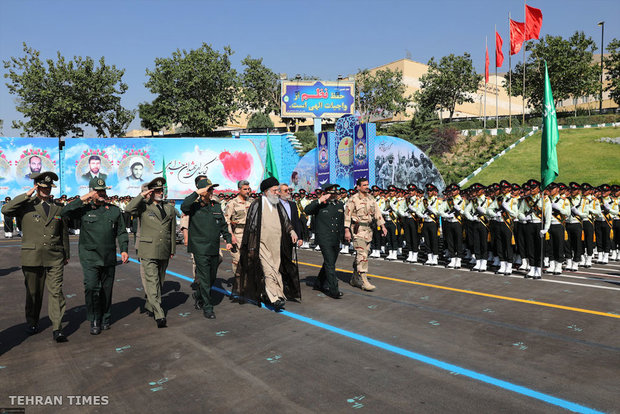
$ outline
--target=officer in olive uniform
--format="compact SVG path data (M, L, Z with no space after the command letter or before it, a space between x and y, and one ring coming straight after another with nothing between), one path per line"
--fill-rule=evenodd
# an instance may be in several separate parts
M338 299L344 295L338 290L338 281L335 267L340 248L340 244L344 236L344 204L338 200L338 185L326 183L322 187L324 194L318 199L311 202L304 210L306 214L314 216L317 242L324 259L324 262L315 284L314 288L318 290L323 290L325 294L333 298ZM323 287L327 280L327 288Z
M196 266L196 271L199 281L198 290L193 294L203 303L202 308L204 316L209 319L215 319L210 292L211 287L215 281L219 264L219 257L220 235L226 240L226 249L232 249L231 237L220 203L213 199L213 189L219 184L214 184L208 179L202 179L197 184L197 190L185 198L181 206L181 211L189 216L188 247L188 252L193 253Z
M140 228L140 235L138 247L138 256L140 257L141 269L144 275L145 292L147 297L145 308L149 316L153 315L159 328L166 327L165 313L161 306L161 294L169 261L175 253L176 245L176 216L175 207L163 200L165 178L157 177L147 184L147 189L129 202L125 208L125 212L139 218Z
M118 207L106 202L106 182L101 178L93 178L89 183L90 192L66 205L62 210L61 216L81 219L81 228L79 240L79 252L80 262L83 269L87 318L91 323L90 333L96 335L110 328L111 315L112 292L115 273L116 260L116 242L118 241L123 264L128 261L128 237L122 213Z
M59 179L55 172L45 172L31 175L34 180L34 187L27 192L7 202L2 208L2 213L8 217L15 217L21 220L21 228L23 233L21 253L22 270L24 274L27 293L25 311L28 325L27 332L33 334L38 333L38 325L44 290L46 284L48 292L48 313L53 326L53 339L57 342L66 342L68 338L63 334L61 323L65 310L66 301L62 291L64 265L68 262L70 255L67 222L62 219L60 214L62 207L52 202L50 196L52 187L56 187L53 182ZM32 196L36 191L36 197Z

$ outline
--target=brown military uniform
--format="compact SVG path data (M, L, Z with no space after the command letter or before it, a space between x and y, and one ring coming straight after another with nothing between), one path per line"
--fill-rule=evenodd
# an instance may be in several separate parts
M368 282L366 275L368 271L368 254L370 243L372 240L372 225L383 226L384 222L381 211L375 199L371 195L364 196L360 193L355 193L347 202L345 207L344 226L350 229L353 240L353 244L356 254L353 265L354 272L350 282L354 286L360 287L365 290L373 290L375 287Z
M240 245L243 238L243 233L245 228L247 212L251 204L251 199L245 200L242 197L238 196L227 203L225 211L225 217L228 227L229 232L235 236L238 244L236 251L233 253L231 250L232 262L232 270L235 275L235 287L232 289L236 292L238 284L238 276L236 276L236 272L240 257Z

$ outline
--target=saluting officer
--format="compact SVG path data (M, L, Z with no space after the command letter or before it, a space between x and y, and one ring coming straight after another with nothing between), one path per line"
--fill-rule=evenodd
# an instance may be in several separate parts
M340 243L344 235L344 204L339 200L337 191L338 185L326 183L322 185L323 195L318 199L309 204L304 210L307 215L315 216L317 242L320 247L324 262L314 286L315 289L321 290L327 295L335 299L339 299L343 296L342 292L338 290L338 281L335 267L338 256ZM328 286L323 288L326 281Z
M161 306L161 295L169 260L175 254L176 244L176 214L175 209L171 204L164 201L164 186L166 182L165 178L157 177L147 184L147 189L129 202L125 208L126 212L139 219L140 227L139 231L140 235L138 247L138 256L140 257L141 269L144 275L145 291L147 298L145 308L148 314L154 316L158 328L166 327L166 320L165 313Z
M47 285L48 293L48 313L53 326L53 339L57 342L66 342L67 339L63 332L61 323L65 310L66 301L62 291L64 265L68 262L70 256L67 224L60 216L61 206L51 202L51 190L58 177L54 172L45 172L38 174L31 174L35 185L29 191L10 200L2 208L2 214L8 217L15 217L21 220L22 238L21 258L22 270L24 274L27 294L25 312L28 325L27 332L31 334L37 333L39 328L38 323L43 298L44 286ZM36 191L36 197L32 196Z
M213 189L220 184L212 184L211 180L204 178L197 183L197 190L185 198L181 206L181 211L189 216L188 252L193 253L199 285L198 290L194 293L197 303L201 303L204 316L209 319L215 319L210 293L211 287L215 281L219 264L219 257L220 235L226 240L226 249L232 249L231 235L228 231L226 221L219 202L215 201L213 197Z
M111 317L112 294L116 262L116 243L118 242L123 264L128 261L128 237L122 213L118 207L106 202L106 184L104 178L92 178L89 183L90 192L73 201L64 207L61 212L61 216L81 219L81 228L79 240L79 256L84 275L84 282L87 319L91 322L90 333L97 336L101 331L110 329Z

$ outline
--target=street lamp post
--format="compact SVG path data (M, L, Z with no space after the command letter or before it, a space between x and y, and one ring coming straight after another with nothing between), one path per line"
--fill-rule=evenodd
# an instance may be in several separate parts
M602 21L597 24L602 27L601 28L601 63L600 84L599 109L599 113L602 113L603 97L603 68L604 42L603 38L604 34L604 21Z

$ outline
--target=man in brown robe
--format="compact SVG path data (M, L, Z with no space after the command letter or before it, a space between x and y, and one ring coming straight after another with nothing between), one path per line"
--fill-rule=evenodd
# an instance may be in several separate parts
M254 201L248 210L245 229L240 251L240 261L236 271L240 279L240 296L248 300L255 301L259 306L261 302L270 303L277 312L284 309L286 299L301 299L298 269L292 260L292 244L297 243L297 237L286 212L278 197L278 180L270 176L260 184L262 195Z

